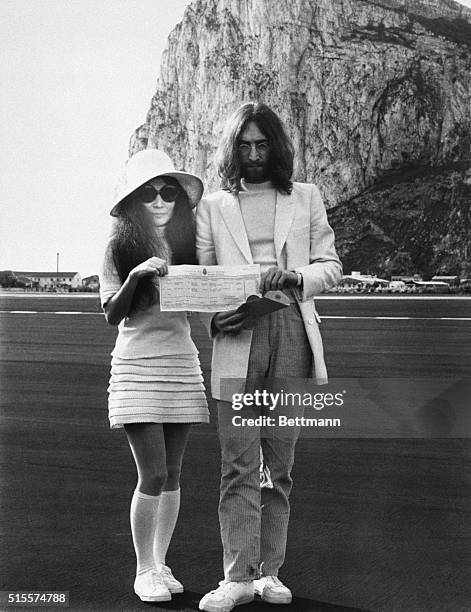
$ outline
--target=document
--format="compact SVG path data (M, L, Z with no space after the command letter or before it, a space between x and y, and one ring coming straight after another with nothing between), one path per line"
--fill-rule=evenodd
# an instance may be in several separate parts
M258 264L238 266L225 266L219 265L211 266L187 265L169 266L168 275L160 278L160 303L161 311L186 311L217 312L235 309L245 302L250 295L259 295L260 268Z

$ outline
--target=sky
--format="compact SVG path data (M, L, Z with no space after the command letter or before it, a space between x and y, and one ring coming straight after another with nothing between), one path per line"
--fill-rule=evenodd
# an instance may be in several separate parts
M79 271L82 277L98 273L111 218L109 214L117 176L128 155L128 143L133 130L145 121L158 76L161 56L169 34L182 17L187 0L0 0L1 71L2 93L0 104L1 164L0 181L0 270L35 271L55 271L58 251L60 271Z
M0 38L2 42L0 70L2 89L0 104L0 132L2 140L0 167L0 270L33 271L55 271L58 252L60 271L78 271L82 277L98 273L111 219L109 215L117 176L128 155L128 143L133 130L145 121L159 72L160 58L170 32L181 19L188 0L0 0ZM463 4L471 7L471 0L462 0Z

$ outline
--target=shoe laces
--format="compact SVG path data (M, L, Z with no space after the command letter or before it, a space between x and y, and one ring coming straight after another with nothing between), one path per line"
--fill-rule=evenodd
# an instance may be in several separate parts
M171 570L169 567L163 564L159 566L158 571L159 573L164 575L169 578L174 578Z
M162 579L158 571L156 570L149 570L148 572L144 572L144 573L140 575L143 576L147 574L149 575L150 581L153 587L164 586Z
M273 586L278 587L282 587L284 586L277 576L270 575L270 576L265 576L266 582L270 582Z
M219 589L223 589L227 591L231 591L239 587L238 586L238 585L243 584L249 584L250 581L247 581L239 582L222 580L219 584L219 588L211 592L213 593L219 590Z
M151 573L152 581L153 585L156 586L165 586L159 572L155 570L154 569Z

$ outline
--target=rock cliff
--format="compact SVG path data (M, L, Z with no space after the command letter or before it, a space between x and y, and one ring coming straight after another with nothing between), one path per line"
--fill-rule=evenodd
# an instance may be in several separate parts
M294 180L317 182L322 192L338 237L338 248L347 268L384 272L401 265L394 256L399 252L406 255L398 259L421 273L469 273L471 173L471 11L451 0L194 0L170 36L162 59L160 75L145 124L137 129L131 140L130 154L150 145L171 151L178 165L202 175L210 191L219 186L212 160L226 116L243 102L256 99L267 103L283 117L297 150Z

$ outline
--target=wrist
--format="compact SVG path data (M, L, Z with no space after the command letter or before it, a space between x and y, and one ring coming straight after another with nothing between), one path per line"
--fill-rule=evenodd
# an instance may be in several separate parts
M303 277L301 273L293 270L292 272L294 276L293 279L295 278L295 282L294 286L297 288L302 288L303 286Z
M216 322L218 317L219 313L216 313L211 320L211 325L210 323L211 331L211 336L216 336L219 331L219 328Z
M132 271L128 274L127 280L126 278L128 284L132 286L138 285L137 284L139 280L139 277L134 270L130 270Z

